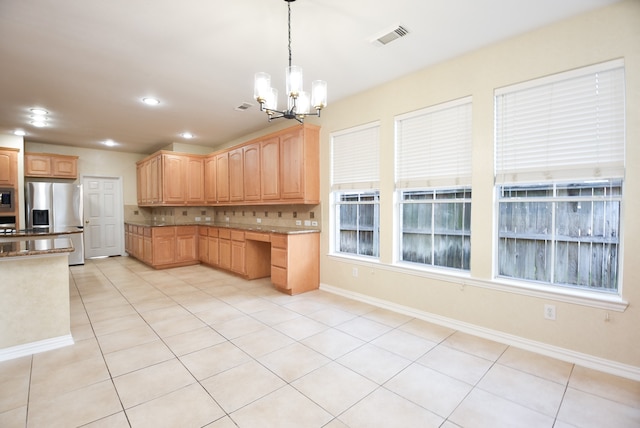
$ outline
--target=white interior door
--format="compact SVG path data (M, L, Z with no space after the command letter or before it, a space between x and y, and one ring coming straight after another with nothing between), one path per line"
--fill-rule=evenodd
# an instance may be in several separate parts
M124 241L123 222L122 183L120 178L100 177L88 177L83 177L84 222L85 254L86 258L122 255Z

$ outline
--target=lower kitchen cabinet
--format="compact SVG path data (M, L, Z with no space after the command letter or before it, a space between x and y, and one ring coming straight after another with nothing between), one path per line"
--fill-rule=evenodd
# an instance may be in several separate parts
M202 263L232 272L248 279L271 277L271 281L277 290L293 295L319 288L319 233L299 233L287 234L211 226L168 226L152 227L127 224L125 228L126 251L132 256L155 268L167 268Z

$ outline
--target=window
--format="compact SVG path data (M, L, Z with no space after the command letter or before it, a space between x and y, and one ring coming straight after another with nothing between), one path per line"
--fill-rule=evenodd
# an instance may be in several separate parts
M379 125L375 123L332 134L331 159L331 178L333 211L332 224L332 248L335 253L374 257L379 257Z
M620 180L600 183L582 183L506 186L500 186L499 203L499 243L498 247L499 275L560 285L575 286L602 291L616 291L618 279L618 260L620 228L619 220L622 189Z
M617 292L620 279L618 273L620 246L620 209L623 193L624 159L624 65L622 61L613 61L496 90L496 181L498 196L498 239L497 272L499 276L591 290Z
M349 192L337 194L338 200L335 204L336 210L336 234L337 252L376 257L379 257L379 239L378 235L379 221L379 192Z
M471 98L464 98L396 117L396 186L399 196L399 260L431 266L470 270L471 168Z

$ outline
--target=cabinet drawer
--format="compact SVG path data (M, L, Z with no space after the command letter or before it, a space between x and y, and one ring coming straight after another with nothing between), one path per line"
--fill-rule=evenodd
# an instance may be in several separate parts
M195 237L196 231L196 226L176 226L176 229L177 235L194 235Z
M165 237L174 236L175 234L175 228L170 226L166 227L155 227L151 228L153 237ZM139 231L140 233L140 229L139 227Z
M278 267L287 268L287 251L284 249L276 248L272 247L271 252L271 261L272 267L276 266Z
M244 242L245 238L245 232L237 230L231 230L231 240L235 241L239 241Z
M208 234L209 237L218 237L219 235L219 229L216 227L209 227Z
M209 228L205 226L199 226L198 229L198 235L201 236L208 236L208 230Z
M147 238L150 238L152 234L151 232L151 228L147 227L142 227L143 236Z
M219 236L221 239L225 239L229 240L231 236L231 230L229 229L219 229Z
M271 282L275 285L283 288L287 288L287 269L275 266L271 266Z
M271 237L271 242L273 247L282 248L287 248L287 243L288 239L287 235L279 234L272 234Z
M247 232L245 234L245 239L248 240L258 241L265 242L270 242L270 235L267 233Z

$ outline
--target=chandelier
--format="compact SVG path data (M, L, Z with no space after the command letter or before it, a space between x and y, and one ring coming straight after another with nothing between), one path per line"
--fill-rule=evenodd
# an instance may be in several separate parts
M320 116L320 112L327 104L327 81L318 80L312 81L311 95L303 90L303 78L302 67L292 66L291 33L291 2L296 0L284 0L288 7L288 45L289 61L286 70L286 81L287 109L278 111L278 90L271 87L271 78L269 74L264 72L255 73L254 88L254 99L260 103L260 110L267 113L269 121L280 118L295 119L301 123L307 115ZM315 113L311 113L311 108L315 109Z

